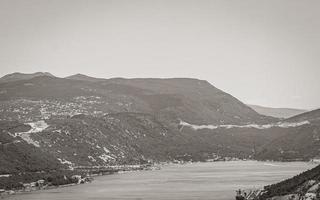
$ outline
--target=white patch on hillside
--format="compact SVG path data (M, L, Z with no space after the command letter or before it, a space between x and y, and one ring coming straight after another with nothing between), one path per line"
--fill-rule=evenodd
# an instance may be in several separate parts
M99 158L105 162L110 161L108 160L112 160L116 159L111 156L104 154L100 155Z
M40 145L38 141L33 140L30 136L32 133L36 133L44 131L45 129L49 127L49 125L43 120L40 121L27 123L26 124L26 125L30 125L31 127L30 131L17 133L17 136L19 136L25 141L28 143L33 145L37 147L40 147Z
M26 125L30 125L31 127L31 129L27 132L24 133L35 133L44 131L45 129L49 127L49 125L43 120L40 121L28 123L26 123Z
M111 152L105 147L103 147L104 150L107 154Z
M21 138L29 144L31 144L37 147L40 147L40 143L38 141L34 140L30 137L30 133L24 133L20 135Z
M65 164L72 165L73 163L67 160L63 159L57 158L60 162L61 164Z
M1 173L0 178L7 178L13 175L9 174L2 174Z
M293 122L292 123L288 122L281 122L277 123L260 125L258 124L237 125L198 125L190 124L186 122L182 121L181 120L179 126L180 124L183 128L184 126L189 127L195 130L208 129L214 129L223 128L227 129L234 128L250 128L263 129L267 129L275 127L285 128L296 127L301 126L306 124L310 124L310 122L309 121ZM180 131L182 129L181 127Z
M92 162L96 162L96 158L95 160L92 156L88 156L88 157Z

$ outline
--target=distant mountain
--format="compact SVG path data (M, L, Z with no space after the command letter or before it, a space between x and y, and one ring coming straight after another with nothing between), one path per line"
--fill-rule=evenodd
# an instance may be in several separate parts
M293 122L304 121L306 120L314 124L319 124L320 126L320 109L315 109L317 110L314 110L297 115L287 119L285 121L289 122Z
M38 72L30 74L28 74L16 72L17 73L8 74L0 78L0 83L8 82L12 82L16 81L25 80L31 79L35 77L44 76L54 77L53 75L48 72Z
M66 77L65 77L66 79L75 80L90 81L95 82L99 81L103 81L107 79L99 78L92 77L82 74L78 74L80 73L73 75Z
M303 113L308 111L306 110L299 109L287 108L276 108L266 107L255 105L250 105L248 104L249 108L250 107L260 114L268 116L270 116L278 118L287 118Z

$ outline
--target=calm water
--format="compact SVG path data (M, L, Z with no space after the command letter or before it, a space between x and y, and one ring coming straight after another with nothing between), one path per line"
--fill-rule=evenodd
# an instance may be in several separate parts
M240 188L258 188L268 184L277 182L290 177L315 166L316 165L310 163L296 162L287 163L246 161L236 161L232 162L197 163L182 165L170 165L164 166L161 170L147 171L139 171L113 175L96 177L93 183L69 187L49 190L20 195L13 195L7 199L26 200L161 200L221 200L234 199L235 191Z

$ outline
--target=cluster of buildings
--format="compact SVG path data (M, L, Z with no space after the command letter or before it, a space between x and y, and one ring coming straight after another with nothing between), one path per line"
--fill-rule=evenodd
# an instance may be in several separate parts
M42 189L45 187L45 180L41 180L43 179L36 181L35 182L27 183L23 183L23 187L24 191L29 191L33 190Z
M93 115L98 116L105 114L101 111L95 109L98 105L105 103L95 97L83 97L79 98L75 97L74 99L66 100L51 100L47 99L34 101L29 99L19 99L7 101L3 101L0 107L0 120L18 120L24 122L46 119L50 118L52 116L72 116L80 113Z

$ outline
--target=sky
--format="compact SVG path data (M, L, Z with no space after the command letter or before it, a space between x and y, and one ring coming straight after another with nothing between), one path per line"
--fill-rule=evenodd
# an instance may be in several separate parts
M135 78L152 77L159 78L182 77L205 79L215 86L229 93L245 103L274 107L287 107L309 109L320 108L320 0L166 0L136 0L118 1L100 0L0 0L0 76L15 72L31 73L39 71L45 71L59 77L63 77L78 73L104 78L119 77Z

